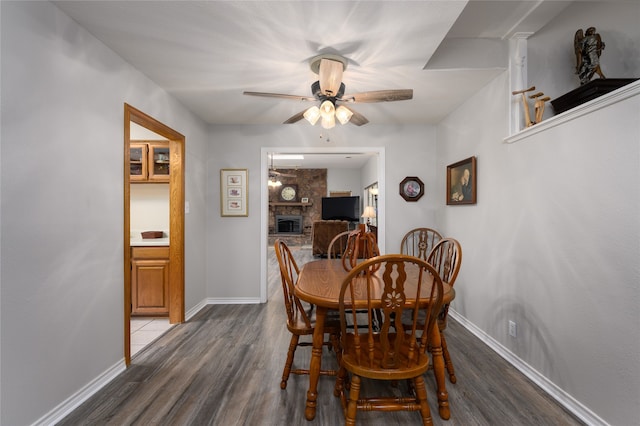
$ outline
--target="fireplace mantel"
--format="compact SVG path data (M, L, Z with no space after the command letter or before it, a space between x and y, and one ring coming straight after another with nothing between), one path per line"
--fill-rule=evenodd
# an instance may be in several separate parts
M271 208L279 206L292 207L308 207L313 206L313 203L309 202L305 203L297 202L270 202L269 205Z

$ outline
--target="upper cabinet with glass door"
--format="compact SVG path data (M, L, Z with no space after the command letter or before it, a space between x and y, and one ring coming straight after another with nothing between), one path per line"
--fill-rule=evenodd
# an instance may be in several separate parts
M130 145L130 178L132 183L143 182L169 182L170 164L170 151L168 142L160 141L132 141Z

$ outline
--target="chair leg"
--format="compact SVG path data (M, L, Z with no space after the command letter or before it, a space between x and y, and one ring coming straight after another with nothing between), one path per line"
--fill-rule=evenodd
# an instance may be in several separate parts
M446 368L449 375L450 382L455 384L457 380L452 362L448 351L445 337L444 333L441 333L441 338L443 354L444 359Z
M340 366L338 372L336 380L334 387L334 396L341 398L341 403L343 410L346 410L347 401L346 400L346 389L347 391L346 384L347 372L344 367Z
M330 342L330 349L333 350L336 355L337 361L338 361L338 365L340 365L341 357L341 353L342 353L340 345L340 339L338 334L332 334L329 336Z
M348 404L347 406L345 424L348 426L355 426L356 422L357 404L358 402L361 384L361 380L358 375L352 374L351 384Z
M334 335L330 335L330 336L335 354L337 359L338 367L336 382L334 386L334 396L343 398L344 385L345 385L346 370L342 365L341 357L342 353L339 335ZM343 404L344 409L345 404Z
M284 369L282 376L281 384L280 385L281 389L286 389L287 385L287 381L290 374L295 352L298 345L299 339L299 335L292 334Z
M423 375L420 375L413 380L415 388L416 397L417 401L420 406L420 411L423 421L423 425L428 426L432 426L433 424L427 399L427 394Z

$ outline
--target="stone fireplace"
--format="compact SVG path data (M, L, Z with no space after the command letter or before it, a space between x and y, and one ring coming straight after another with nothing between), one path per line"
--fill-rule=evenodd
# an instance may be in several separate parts
M275 215L276 229L277 234L303 234L303 215Z
M321 220L321 198L327 195L327 169L278 169L282 174L292 176L279 176L278 180L282 182L282 186L278 187L269 187L269 243L271 246L277 237L290 245L310 245L312 241L312 228L314 221ZM297 185L298 193L295 200L284 202L279 197L280 187L288 184ZM279 225L277 218L295 216L295 223L285 221Z

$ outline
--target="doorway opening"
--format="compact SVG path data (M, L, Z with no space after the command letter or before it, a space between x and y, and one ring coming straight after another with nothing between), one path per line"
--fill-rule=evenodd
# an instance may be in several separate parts
M124 353L126 366L130 365L131 357L131 333L132 289L131 223L130 214L131 190L131 153L132 127L137 125L160 136L168 141L169 151L169 195L168 268L166 269L168 318L171 324L184 322L185 313L184 274L184 153L185 137L181 134L139 110L125 103L124 108L124 259Z
M346 156L353 154L370 154L377 157L377 166L373 170L363 171L368 179L360 184L364 185L357 192L361 193L371 182L377 182L377 203L378 243L381 253L385 253L385 226L384 222L385 214L385 147L336 147L332 148L306 147L262 147L261 152L261 177L260 182L261 204L261 256L260 303L267 303L268 293L269 259L269 209L269 193L270 169L274 167L271 162L274 154L330 154ZM330 168L328 164L322 168Z

